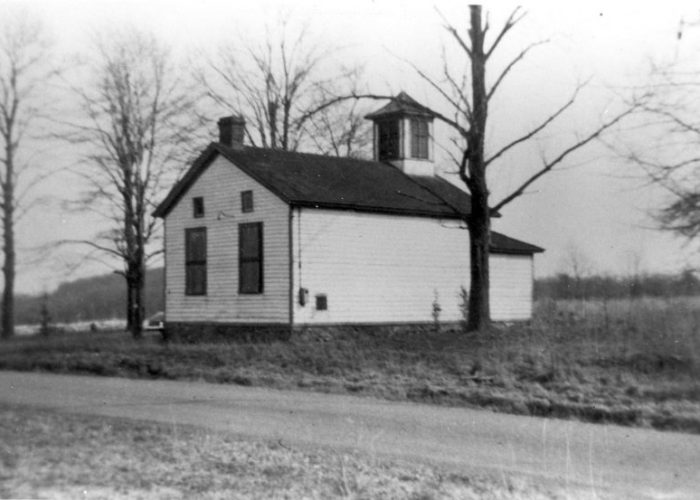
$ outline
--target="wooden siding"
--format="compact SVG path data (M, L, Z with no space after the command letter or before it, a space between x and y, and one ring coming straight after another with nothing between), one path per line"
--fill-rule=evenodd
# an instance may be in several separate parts
M526 320L531 318L532 310L533 282L533 257L529 255L490 254L490 272L491 286L490 291L491 313L492 319L499 321L509 321Z
M289 230L288 221L289 207L281 200L219 155L185 194L166 218L165 244L167 260L166 273L166 321L187 322L256 323L289 323ZM264 293L259 295L242 295L238 293L238 225L249 222L262 222L264 247ZM185 228L206 227L208 244L207 253L207 294L203 296L185 296ZM254 200L254 211L249 213L241 213L240 192L252 189ZM192 197L203 196L205 214L203 218L193 218Z
M294 262L294 324L339 323L411 322L432 321L432 305L436 298L442 309L440 319L446 321L457 321L462 319L459 294L461 286L469 286L468 232L457 228L454 221L317 209L295 209L293 222ZM316 311L315 296L324 293L328 301L328 310ZM305 306L299 305L299 288L308 289L308 299Z

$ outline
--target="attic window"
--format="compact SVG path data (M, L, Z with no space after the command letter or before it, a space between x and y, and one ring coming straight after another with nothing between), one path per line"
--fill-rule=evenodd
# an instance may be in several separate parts
M241 212L246 213L253 212L254 208L253 201L253 191L249 190L241 192Z
M415 119L411 119L411 157L419 159L428 159L429 155L429 150L428 146L429 142L429 128L427 120Z
M378 160L391 160L399 158L399 124L398 120L389 120L385 121L377 122L378 134Z
M200 218L204 217L205 212L204 207L204 202L203 197L195 197L192 199L193 215L194 218Z

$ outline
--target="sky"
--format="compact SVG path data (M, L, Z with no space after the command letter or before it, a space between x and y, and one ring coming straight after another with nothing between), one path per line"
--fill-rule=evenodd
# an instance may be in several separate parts
M467 3L447 0L427 1L269 1L255 2L207 0L132 1L42 0L11 2L0 0L2 9L19 4L43 20L54 41L56 57L62 58L88 48L98 32L129 25L152 31L185 59L198 51L214 51L221 43L262 39L277 12L291 19L306 21L316 41L340 49L333 55L347 63L363 64L367 88L377 93L398 93L402 89L427 106L443 111L444 103L416 73L411 64L439 79L443 53L452 68L459 68L465 61L443 27L445 19L464 32L468 17ZM493 66L501 67L529 43L545 40L511 73L492 103L489 121L490 151L528 131L564 103L578 83L588 82L571 112L537 139L493 166L490 176L493 200L501 198L539 165L542 156L551 157L618 109L620 93L645 81L650 60L664 61L680 54L692 54L692 39L677 40L681 18L686 24L700 18L700 9L689 2L636 3L554 2L525 2L526 18L503 40ZM593 273L624 274L634 269L646 272L675 272L691 265L697 266L696 247L654 228L648 213L663 202L664 193L647 185L641 173L599 143L567 159L561 170L545 176L522 197L505 207L494 229L546 248L546 252L536 257L535 272L539 277L570 270L571 256L585 260ZM65 211L59 204L31 214L18 229L19 248L32 249L62 239L89 237L100 229L100 222L87 214ZM65 251L39 258L25 258L18 270L17 291L34 293L53 289L60 281L111 271L98 261L83 261ZM46 189L57 198L75 196L75 179L57 176ZM494 31L516 4L505 2L486 3ZM448 177L453 167L445 156L438 157L440 171ZM438 125L435 139L445 144L450 131ZM56 162L66 161L71 153L65 150L56 154ZM621 140L614 131L609 142Z

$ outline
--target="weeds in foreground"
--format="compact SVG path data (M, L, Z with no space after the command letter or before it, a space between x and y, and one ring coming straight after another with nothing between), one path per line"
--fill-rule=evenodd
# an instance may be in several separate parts
M587 420L700 432L700 299L644 299L632 301L582 302L547 301L538 303L532 323L499 326L482 335L465 334L458 328L426 326L422 328L328 329L321 341L298 336L287 342L196 344L163 344L153 339L136 344L123 334L65 334L47 338L19 339L0 345L0 368L95 374L111 376L182 379L348 393L450 405L481 406L514 413L577 418Z

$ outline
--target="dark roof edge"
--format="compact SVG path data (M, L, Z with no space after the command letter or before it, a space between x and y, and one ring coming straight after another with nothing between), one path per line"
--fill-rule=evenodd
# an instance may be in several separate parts
M262 179L251 169L243 162L233 159L228 153L226 147L220 148L219 143L215 143L215 145L220 154L234 165L259 184L279 198L285 203L290 204L290 200L276 189L275 189Z
M168 194L155 209L152 214L155 217L165 218L177 202L190 186L199 176L207 165L212 161L217 150L216 143L210 143L207 147L194 161L183 177L178 181Z
M329 209L336 210L349 210L366 213L376 213L396 215L424 217L426 218L463 220L463 217L456 213L447 213L439 214L417 210L405 209L394 209L381 207L361 206L351 204L335 203L324 203L312 202L304 200L289 200L289 204L296 207L309 208Z
M541 247L513 238L492 230L492 241L490 245L490 252L498 254L529 255L537 253L541 253L545 251L545 249ZM495 243L493 242L494 236L500 241Z
M462 219L468 218L470 214L462 214L459 209L436 192L428 186L425 185L416 180L413 176L407 174L402 170L400 171L414 183L430 193L432 195L441 200L444 204L455 212L456 216ZM440 176L435 175L435 177L440 179L442 182L448 182Z
M537 250L513 249L504 248L496 247L492 245L490 248L490 254L509 255L532 255L536 253L541 253L545 251L545 250L536 246Z
M242 162L234 160L227 153L226 148L221 147L221 143L212 142L193 163L181 180L177 182L165 199L157 206L152 216L164 218L190 187L210 164L215 158L217 154L225 158L247 175L270 191L286 203L290 203L289 200L276 190L263 181Z

